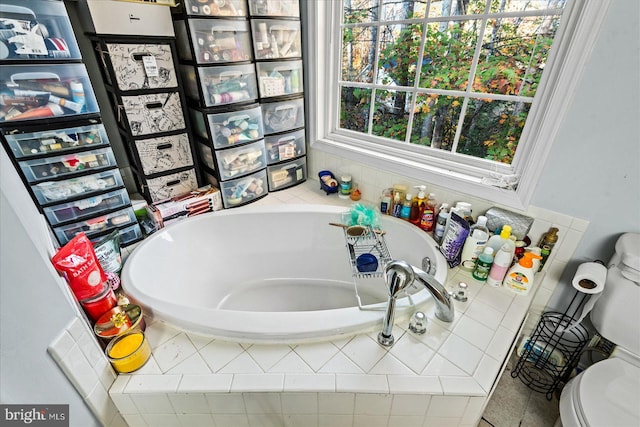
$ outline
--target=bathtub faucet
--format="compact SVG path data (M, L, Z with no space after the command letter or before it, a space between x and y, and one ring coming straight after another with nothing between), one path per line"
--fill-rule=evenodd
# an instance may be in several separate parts
M452 322L454 317L454 308L450 299L450 295L443 285L437 281L434 277L402 260L394 260L385 265L385 279L389 289L389 298L382 331L378 335L378 339L379 343L385 346L391 346L394 342L394 338L392 334L395 312L395 305L398 294L408 286L415 282L422 284L431 294L435 303L435 314L437 318L445 322Z

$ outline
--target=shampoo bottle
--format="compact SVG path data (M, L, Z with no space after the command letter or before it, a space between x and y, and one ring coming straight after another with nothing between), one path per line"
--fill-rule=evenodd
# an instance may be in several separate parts
M477 280L484 282L487 280L493 261L494 256L493 249L489 247L485 247L482 253L479 255L477 260L476 260L474 269L472 273L472 277Z
M508 270L511 266L515 250L514 242L508 239L495 255L494 260L487 279L487 284L497 287L501 286Z
M533 285L535 271L533 268L533 259L541 259L541 257L531 252L525 252L525 253L518 263L512 266L508 271L504 279L503 284L505 286L518 294L525 295L529 293Z
M407 193L405 199L404 203L402 205L400 214L400 218L405 220L408 221L410 216L412 203L412 195L409 193Z
M486 225L488 219L484 216L479 216L477 222L472 226L471 226L469 235L466 240L462 251L461 258L462 266L466 267L470 270L473 269L475 261L483 250L489 238L489 231Z
M494 254L497 254L501 247L510 239L512 227L509 225L504 225L501 230L500 234L491 236L487 242L487 246L490 247L494 250Z
M436 220L436 207L437 203L435 193L430 193L426 202L425 207L422 214L419 225L421 229L428 232L433 232Z
M420 189L416 197L414 197L411 203L411 207L409 219L409 222L415 225L419 225L421 220L422 215L424 211L426 203L426 197L425 192L426 186L422 185L414 187Z

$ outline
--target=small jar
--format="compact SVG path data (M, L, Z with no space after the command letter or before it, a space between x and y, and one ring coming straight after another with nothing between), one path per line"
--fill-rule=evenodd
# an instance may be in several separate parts
M343 196L347 197L350 195L352 186L352 179L350 175L342 175L340 179L340 195Z
M149 359L151 355L151 348L143 332L138 330L133 330L115 338L108 344L105 351L106 355L114 369L120 373L129 373L140 369Z
M95 296L87 299L81 300L80 303L89 318L94 322L98 320L101 315L116 306L117 300L115 293L108 282L103 282L104 290Z

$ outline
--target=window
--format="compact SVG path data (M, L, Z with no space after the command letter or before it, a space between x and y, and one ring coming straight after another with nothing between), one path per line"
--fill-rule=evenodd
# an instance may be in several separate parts
M465 192L516 208L526 208L563 112L594 39L608 2L589 2L585 0L442 0L436 1L368 0L307 1L307 19L311 59L307 70L311 118L312 147L334 153L434 184Z

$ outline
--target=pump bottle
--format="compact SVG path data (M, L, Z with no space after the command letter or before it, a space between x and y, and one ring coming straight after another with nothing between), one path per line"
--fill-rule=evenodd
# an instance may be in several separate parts
M511 266L515 250L515 244L509 238L507 240L495 255L494 260L487 279L487 284L497 287L501 286L509 268Z
M541 257L539 270L541 270L546 262L551 253L552 250L558 239L557 231L558 232L558 228L552 227L548 232L544 234L538 246L541 248Z
M399 218L401 214L402 205L399 192L396 192L393 201L392 216L397 217Z
M413 224L418 226L420 224L421 218L425 208L426 204L426 198L425 193L426 185L414 186L419 189L419 191L416 197L414 197L411 203L411 207L409 219L409 222Z
M533 285L535 272L533 268L533 260L543 258L531 252L525 252L523 256L518 263L512 266L508 271L503 281L503 285L518 294L525 295L529 293Z
M404 203L402 205L400 214L400 218L409 221L409 219L411 211L412 199L412 195L409 193L407 193L406 196Z

